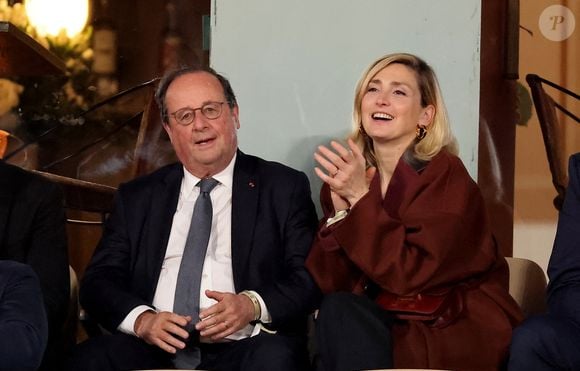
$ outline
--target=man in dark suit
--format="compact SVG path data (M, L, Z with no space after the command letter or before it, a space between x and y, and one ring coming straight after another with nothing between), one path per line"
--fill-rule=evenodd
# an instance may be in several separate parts
M49 326L49 339L41 370L52 370L60 368L63 357L65 339L62 331L68 307L70 285L64 209L62 192L57 185L18 167L7 164L0 160L0 259L17 261L30 265L38 276L42 290Z
M557 231L553 249L548 268L548 274L550 281L548 288L548 313L544 315L531 317L515 330L512 341L509 365L509 370L580 370L580 152L570 157L569 168L569 184L567 189L564 203L559 215Z
M306 316L314 307L320 294L304 265L317 224L307 176L285 166L242 153L237 147L238 106L229 82L211 69L188 69L171 72L161 82L156 95L165 128L181 163L167 166L149 175L120 186L113 211L81 285L81 303L88 313L113 333L80 345L70 364L70 369L95 370L177 367L228 370L307 370L306 333ZM217 179L217 185L209 193L213 207L211 228L198 288L199 317L173 309L184 298L178 291L178 281L183 269L191 231L198 222L192 221L200 191L196 185L209 178ZM198 357L182 363L185 353L197 353Z
M47 341L48 327L41 290L37 276L29 266L14 261L0 261L0 370L37 370L40 364Z

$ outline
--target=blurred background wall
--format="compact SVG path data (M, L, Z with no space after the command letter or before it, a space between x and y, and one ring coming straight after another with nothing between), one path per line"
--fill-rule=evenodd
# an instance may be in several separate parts
M546 269L556 230L557 214L552 202L556 194L552 182L541 132L535 109L531 105L530 91L525 79L526 74L536 74L579 94L580 87L580 2L561 0L520 1L519 61L520 107L520 123L516 130L515 168L514 229L514 256L531 258ZM563 142L565 146L564 151L568 154L580 152L580 126L564 115L558 115L566 127ZM577 115L580 111L580 102L569 97L553 89L545 87L555 100ZM565 6L564 10L557 6Z

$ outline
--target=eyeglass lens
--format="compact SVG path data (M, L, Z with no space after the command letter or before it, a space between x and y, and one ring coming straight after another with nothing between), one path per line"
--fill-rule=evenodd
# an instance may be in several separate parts
M194 120L196 112L195 111L199 110L205 118L210 119L214 119L218 118L221 114L222 108L223 103L217 102L211 102L206 104L201 107L193 109L191 108L184 108L179 110L173 114L177 122L182 125L186 125L190 124Z

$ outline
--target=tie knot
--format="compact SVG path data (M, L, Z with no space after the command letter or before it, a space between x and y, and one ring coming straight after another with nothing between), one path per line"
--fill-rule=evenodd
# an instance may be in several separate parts
M200 192L203 193L209 193L219 182L216 180L212 178L204 178L199 181L197 185L200 187Z

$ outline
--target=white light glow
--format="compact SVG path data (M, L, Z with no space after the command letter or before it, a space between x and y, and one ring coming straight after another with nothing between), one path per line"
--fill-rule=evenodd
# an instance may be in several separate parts
M40 35L45 36L47 35L56 36L64 29L68 37L73 37L82 31L86 24L89 11L89 0L25 0L25 7L29 20L35 27Z

